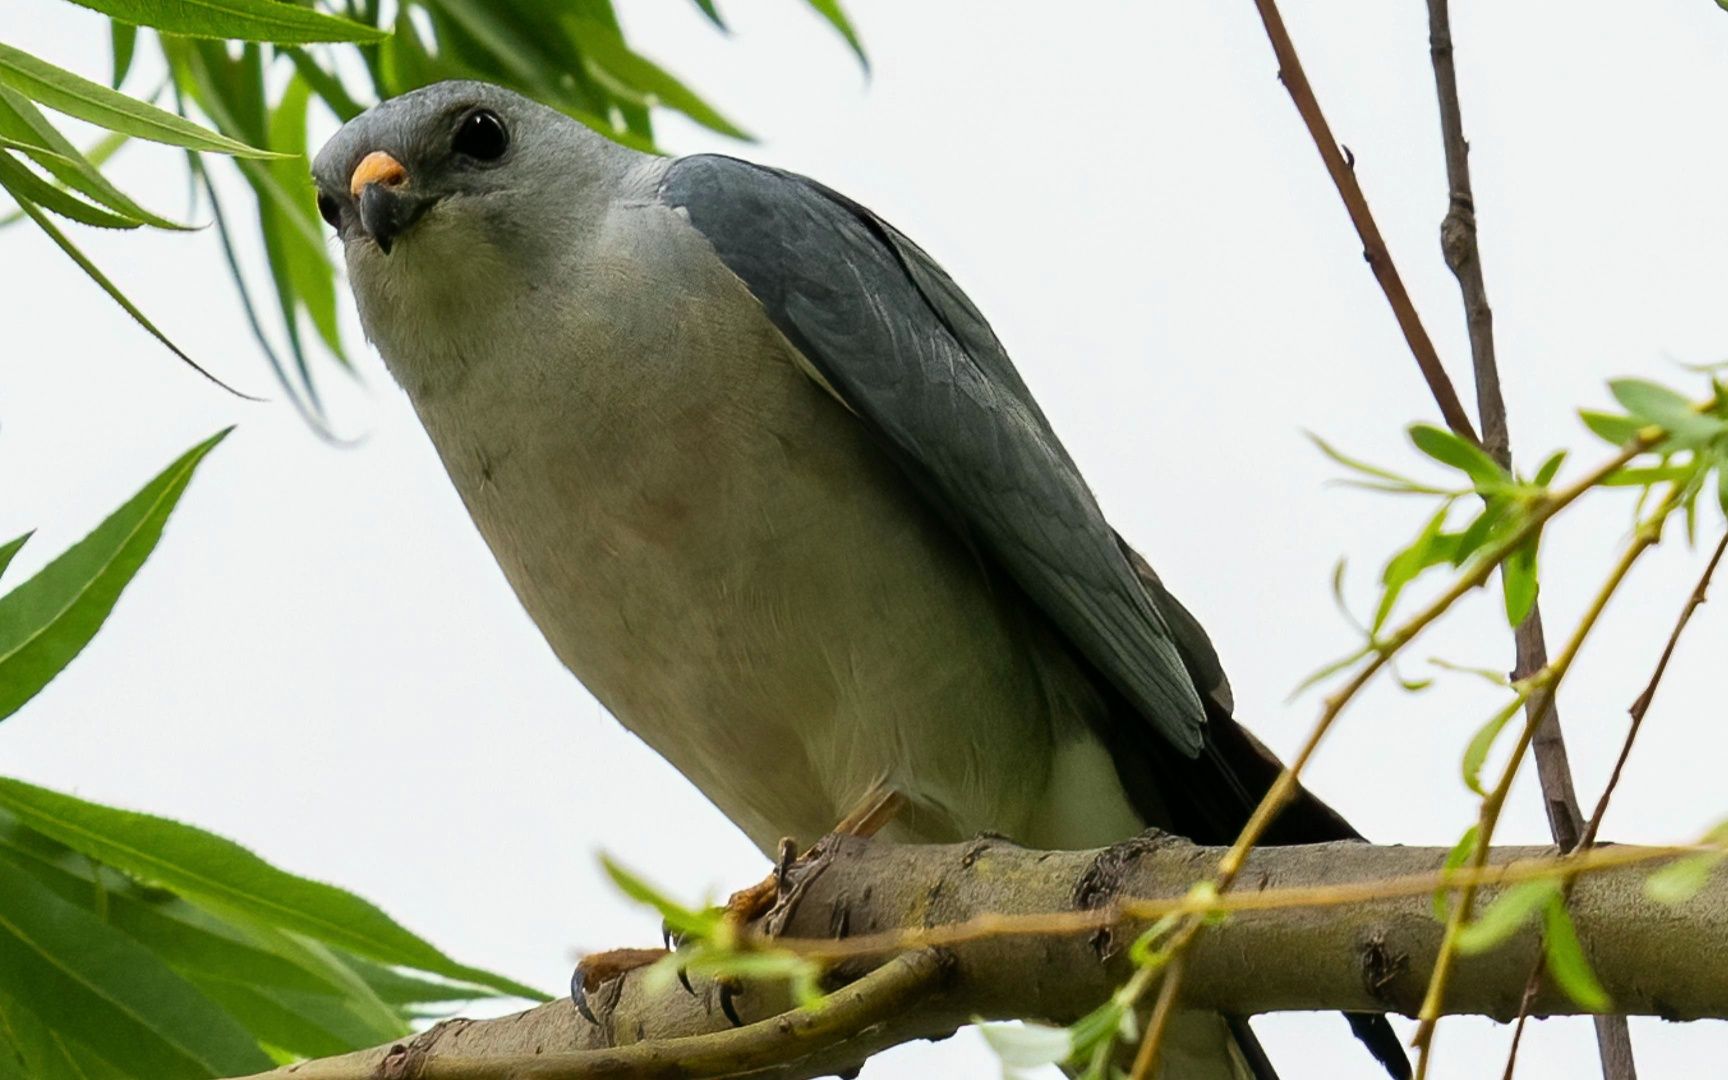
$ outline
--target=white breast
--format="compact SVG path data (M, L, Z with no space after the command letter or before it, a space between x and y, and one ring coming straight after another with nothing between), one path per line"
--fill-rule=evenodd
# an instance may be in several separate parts
M458 490L521 600L560 658L619 719L688 776L766 852L788 834L807 842L831 828L875 782L887 780L914 802L899 831L923 839L953 839L987 829L1054 846L1106 843L1138 829L1104 753L1087 732L1082 711L1095 706L1081 676L987 575L948 527L930 514L856 420L805 375L758 306L680 218L658 206L618 210L591 254L529 289L495 265L470 274L444 260L438 300L401 281L372 300L369 327L414 402Z

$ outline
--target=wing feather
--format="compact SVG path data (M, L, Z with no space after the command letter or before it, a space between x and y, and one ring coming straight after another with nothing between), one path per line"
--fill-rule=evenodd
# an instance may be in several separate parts
M660 197L683 212L833 392L885 441L924 496L1001 567L1096 669L1109 679L1159 735L1191 758L1201 752L1206 712L1199 695L1223 680L1208 642L1191 619L1161 591L1145 587L1075 465L980 313L933 260L908 239L858 204L802 177L715 155L675 161L665 174ZM1206 682L1197 687L1189 658L1202 660Z

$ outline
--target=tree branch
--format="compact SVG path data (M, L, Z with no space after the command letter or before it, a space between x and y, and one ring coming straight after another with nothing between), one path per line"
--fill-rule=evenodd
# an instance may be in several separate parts
M1428 0L1431 57L1436 85L1449 197L1440 232L1443 257L1459 283L1465 310L1484 449L1505 468L1511 465L1509 426L1495 354L1492 311L1488 301L1478 242L1473 191L1468 161L1469 145L1464 136L1449 15L1449 0ZM1552 836L1565 851L1575 848L1583 837L1584 822L1553 695L1528 705L1538 713L1529 719L1535 726L1532 748ZM1635 1080L1636 1073L1628 1028L1624 1018L1602 1016L1594 1020L1605 1080ZM1515 631L1514 679L1526 678L1548 665L1548 655L1539 601Z
M1148 835L1096 852L1039 852L989 838L962 845L918 846L842 837L826 840L816 858L795 868L797 901L779 914L777 929L789 938L817 939L966 924L977 931L953 934L941 950L919 949L852 983L815 1012L791 1011L784 988L752 983L737 1000L747 1027L731 1030L710 984L697 978L694 992L633 973L602 986L590 999L601 1023L589 1025L566 1000L493 1021L449 1021L405 1042L277 1070L271 1080L476 1080L493 1077L580 1078L607 1076L817 1076L845 1069L889 1045L946 1035L976 1018L1072 1021L1106 998L1131 971L1125 948L1153 909L1123 914L1128 898L1169 898L1179 908L1193 883L1208 876L1223 853L1168 836ZM1416 1012L1444 929L1431 911L1430 885L1447 850L1337 843L1257 850L1248 858L1239 890L1224 899L1242 906L1224 924L1206 930L1186 954L1183 1005L1242 1014L1298 1009ZM1592 856L1608 866L1578 877L1572 909L1585 950L1619 1011L1681 1019L1728 1016L1728 969L1696 943L1728 939L1728 874L1717 873L1699 896L1679 907L1658 906L1642 893L1647 849L1611 848ZM1530 925L1496 951L1460 958L1446 1004L1454 1012L1512 1018L1541 938ZM1530 876L1528 861L1552 858L1549 848L1508 848L1495 851L1488 881ZM1049 916L1054 929L999 933L971 920L991 916ZM1532 1002L1536 1015L1574 1013L1578 1007L1548 986ZM834 969L837 980L855 979L875 961L853 958ZM1374 882L1403 882L1376 895Z
M1274 0L1254 0L1279 64L1279 77L1289 93L1316 146L1363 245L1363 253L1390 306L1409 347L1449 428L1472 441L1480 442L1396 268L1353 171L1353 158L1347 160L1332 132L1309 83Z

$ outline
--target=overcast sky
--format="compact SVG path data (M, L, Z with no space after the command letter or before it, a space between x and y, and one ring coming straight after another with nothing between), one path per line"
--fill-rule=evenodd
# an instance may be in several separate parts
M16 582L78 537L184 448L231 422L240 428L204 465L151 562L68 674L0 728L0 771L220 830L287 868L355 888L458 957L557 990L578 950L651 941L657 922L607 888L592 856L604 849L692 899L753 881L764 869L752 847L680 777L614 723L557 663L504 584L401 396L348 317L360 381L323 371L356 450L317 441L284 405L237 402L181 369L27 225L0 234L0 537L41 526L10 578ZM1401 428L1434 410L1276 72L1251 2L854 0L876 71L867 84L839 41L795 0L722 0L736 34L722 39L684 2L624 0L630 36L763 139L746 150L669 119L662 140L676 151L725 149L812 174L875 208L935 254L987 313L1116 523L1207 626L1234 682L1240 717L1286 754L1312 724L1315 700L1285 701L1300 676L1354 644L1328 593L1333 562L1350 557L1349 599L1366 609L1378 564L1419 525L1425 507L1325 486L1337 471L1304 441L1306 428L1374 461L1409 464ZM1616 374L1682 379L1678 364L1723 358L1727 147L1719 108L1728 71L1728 16L1707 0L1583 0L1566 5L1458 3L1455 30L1487 271L1516 447L1526 461L1564 444L1598 455L1573 416ZM1422 3L1288 0L1290 30L1435 340L1469 398L1460 306L1434 237L1446 203ZM1417 698L1380 685L1349 713L1311 770L1312 784L1375 840L1450 845L1475 813L1456 766L1463 744L1496 700L1487 685L1453 675ZM1655 705L1604 832L1619 840L1686 840L1728 813L1720 668L1728 611L1702 610ZM1674 542L1638 568L1561 701L1581 791L1592 801L1702 555ZM80 243L190 352L237 385L271 391L211 235L116 234L73 228ZM1626 534L1630 505L1597 497L1557 529L1545 548L1543 598L1552 635L1568 629ZM57 0L13 0L3 38L98 79L108 71L102 19ZM1256 1022L1287 1079L1372 1077L1378 1073L1333 1017L1284 1016ZM1414 649L1409 674L1426 674L1425 657L1505 668L1512 648L1492 595ZM1634 1023L1644 1076L1680 1076L1728 1053L1728 1026ZM866 1077L992 1076L996 1067L972 1034L883 1055ZM1536 1024L1526 1044L1522 1077L1584 1077L1596 1067L1587 1023ZM186 195L178 153L134 146L114 162L113 176L153 209L177 211ZM1436 1076L1496 1076L1509 1033L1483 1021L1443 1025ZM1521 785L1501 826L1506 842L1547 840L1533 783Z

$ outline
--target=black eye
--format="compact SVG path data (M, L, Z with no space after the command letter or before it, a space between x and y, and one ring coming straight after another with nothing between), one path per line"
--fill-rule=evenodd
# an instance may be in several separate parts
M317 197L317 207L322 218L333 228L340 228L340 207L338 201L332 196L326 193L320 193Z
M503 122L495 113L485 109L476 109L463 117L458 125L452 141L453 152L481 161L491 161L499 159L505 152L509 143L508 133Z

